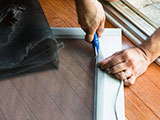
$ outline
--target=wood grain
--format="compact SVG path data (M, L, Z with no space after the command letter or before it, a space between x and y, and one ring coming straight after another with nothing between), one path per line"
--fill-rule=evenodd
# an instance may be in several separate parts
M0 120L7 120L7 119L1 110L0 111Z
M147 89L154 89L154 90L151 94L155 95L155 96L158 95L159 94L158 89L160 85L159 86L160 77L158 73L160 72L160 69L154 62L148 69L144 75L143 76L143 77L138 78L137 81L141 81L140 83L138 82L133 86L130 88L126 88L134 95L130 96L126 95L128 92L127 93L125 89L125 99L129 99L130 100L130 104L126 103L126 115L128 120L132 119L133 120L135 116L135 120L145 119L159 119L159 109L158 109L160 104L158 102L160 99L158 96L157 97L157 99L153 98L152 97L146 90L145 92L145 87L147 87ZM86 50L86 53L81 54L80 52L75 53L76 49L73 48L76 47L74 48L78 47L71 44L76 44L76 42L70 42L66 41L65 44L71 46L69 47L67 46L69 51L76 60L86 72L86 73L90 74L93 73L91 69L87 69L89 68L93 68L87 64L92 62L86 59L88 58L82 55L85 54L90 53ZM72 26L77 27L77 24L76 26L73 20L73 25L70 21L72 20L69 18L70 19L69 21L67 17L64 18L63 16L65 15L61 15L68 11L68 13L70 12L68 8L68 6L73 7L74 5L74 1L72 0L70 0L68 5L67 2L65 5L67 4L67 6L65 9L66 11L61 13L57 12L57 14L61 17L63 17L62 19L65 21L67 21L68 24L72 24L70 25L65 24L67 25L64 27L68 27ZM131 47L135 46L124 36L123 37L123 49ZM135 98L138 98L133 102L137 102L142 105L140 106L136 105L135 108L136 111L138 111L137 114L133 114L132 110L132 106L131 108L133 101L131 100ZM110 23L106 22L106 27L109 28L113 28L113 27ZM63 0L59 0L59 4L61 5L65 4ZM143 91L145 95L143 96L139 94L139 91ZM59 7L58 10L64 11L64 9L63 7ZM141 86L144 84L152 84L144 87ZM132 113L133 116L130 116L130 114L127 114L127 111ZM151 102L156 102L154 106L153 106ZM76 15L72 13L74 15L71 17L76 17ZM137 86L139 86L140 87L136 89ZM146 116L147 112L149 115ZM142 78L145 76L146 76L146 78ZM87 48L84 47L84 49L87 49ZM81 44L79 43L77 42L77 44ZM152 77L155 76L155 78ZM92 75L91 78L93 77ZM60 25L59 27L61 27ZM84 59L85 57L85 61ZM154 82L153 80L154 78ZM138 119L137 118L138 115ZM78 52L78 49L77 50ZM152 72L153 71L155 72ZM149 105L146 105L147 104Z
M1 115L4 115L0 118L9 120L13 119L11 120L22 120L26 119L31 120L35 120L35 119L34 115L30 112L30 110L24 102L22 97L21 97L16 89L13 85L11 81L9 80L5 80L7 81L1 81L0 86L0 103Z
M0 120L92 120L93 105L94 75L94 54L92 48L92 46L84 41L76 40L61 40L58 42L64 42L65 46L63 49L59 50L60 64L59 70L55 70L45 71L41 72L18 77L11 78L0 82ZM125 102L126 120L160 120L160 90L160 68L154 63L149 66L147 71L141 76L137 79L135 84L129 88L125 88ZM53 27L79 27L76 13L75 8L74 0L39 0L42 6L49 23ZM123 49L135 46L123 35ZM109 28L114 28L110 23L106 21L106 27Z
M16 78L18 79L13 80L13 83L16 88L19 92L19 93L22 97L24 101L28 106L29 108L38 120L46 120L44 119L50 120L54 118L56 120L66 120L65 116L63 114L58 108L58 107L55 102L54 102L43 88L39 82L37 80L37 75L41 76L41 73L37 73L37 74L30 75L22 77ZM49 76L48 80L50 78ZM57 79L59 79L58 77Z

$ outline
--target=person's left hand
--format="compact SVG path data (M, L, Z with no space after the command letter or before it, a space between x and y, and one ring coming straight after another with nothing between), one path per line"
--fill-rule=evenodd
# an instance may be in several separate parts
M121 80L125 80L124 81L125 86L129 86L133 84L138 76L139 76L145 72L150 63L149 59L148 59L146 54L139 48L131 48L129 49L128 49L118 52L111 56L105 59L98 63L98 64L102 70L106 70L115 75L115 77Z

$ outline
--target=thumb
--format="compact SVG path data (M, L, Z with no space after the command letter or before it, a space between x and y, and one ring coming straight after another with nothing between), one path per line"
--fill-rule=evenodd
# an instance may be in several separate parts
M98 37L102 37L101 36L104 30L105 22L106 21L102 21L99 26L97 30Z
M85 40L90 43L91 43L94 38L94 34L95 32L91 33L86 33Z
M98 27L92 26L94 27L89 28L87 32L86 30L86 33L85 40L90 43L93 41L95 32L96 32L97 28Z

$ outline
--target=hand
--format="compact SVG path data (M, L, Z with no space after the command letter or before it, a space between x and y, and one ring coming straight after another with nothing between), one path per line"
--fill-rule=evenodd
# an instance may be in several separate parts
M105 16L103 8L100 2L96 0L75 0L77 9L78 18L79 24L80 24L82 29L86 32L85 40L89 42L93 42L92 41L94 37L95 32L97 32L98 36L101 37L101 35L104 29L105 20Z
M105 0L103 1L112 2L116 2L120 0Z
M125 80L124 81L125 86L129 86L133 84L138 76L139 76L145 72L150 63L150 62L145 53L139 48L132 48L128 49L118 52L111 56L105 59L98 63L100 67L103 70L107 70L108 68L110 72L115 75L115 77L121 80Z

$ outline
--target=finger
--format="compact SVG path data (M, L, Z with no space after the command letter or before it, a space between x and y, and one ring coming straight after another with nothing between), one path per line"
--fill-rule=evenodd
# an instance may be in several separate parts
M107 61L103 64L101 66L102 69L106 69L114 66L123 62L124 62L122 55L116 55L118 56L113 56Z
M81 25L81 27L84 31L85 32L87 33L88 28L87 30L86 27L83 25Z
M124 71L127 69L128 69L128 67L126 63L127 62L123 62L123 63L118 64L110 68L110 72L114 74L119 72Z
M111 57L110 55L108 58L106 58L98 63L100 65L105 64L105 62L116 56L120 54L120 52L118 52L114 53Z
M132 72L129 68L128 70L122 71L115 74L115 77L121 80L126 80L132 76Z
M99 66L102 66L103 64L107 64L107 61L108 63L111 58L112 60L112 56L111 56L107 58L106 58L98 63Z
M102 37L101 36L104 30L105 21L102 21L99 26L97 30L97 33L98 37Z
M94 38L94 34L96 33L98 26L99 25L94 25L87 28L89 29L85 30L86 32L85 41L86 39L86 41L91 43L92 42Z
M95 30L91 30L91 27L87 27L83 25L81 25L81 27L84 31L86 33L85 38L85 40L90 43L91 43L94 37L94 34L96 30L94 31ZM92 28L92 29L93 29L94 28Z
M105 64L111 59L111 55L110 57L106 58L103 60L99 62L98 61L98 65L102 66L100 65Z
M94 38L94 34L96 33L96 29L90 28L92 29L87 31L89 32L86 32L85 41L86 39L86 41L91 43L92 42Z
M85 40L90 43L91 43L94 37L94 34L92 33L87 33L85 37Z
M131 77L126 80L124 80L124 84L125 86L129 86L133 85L136 79L133 75Z

